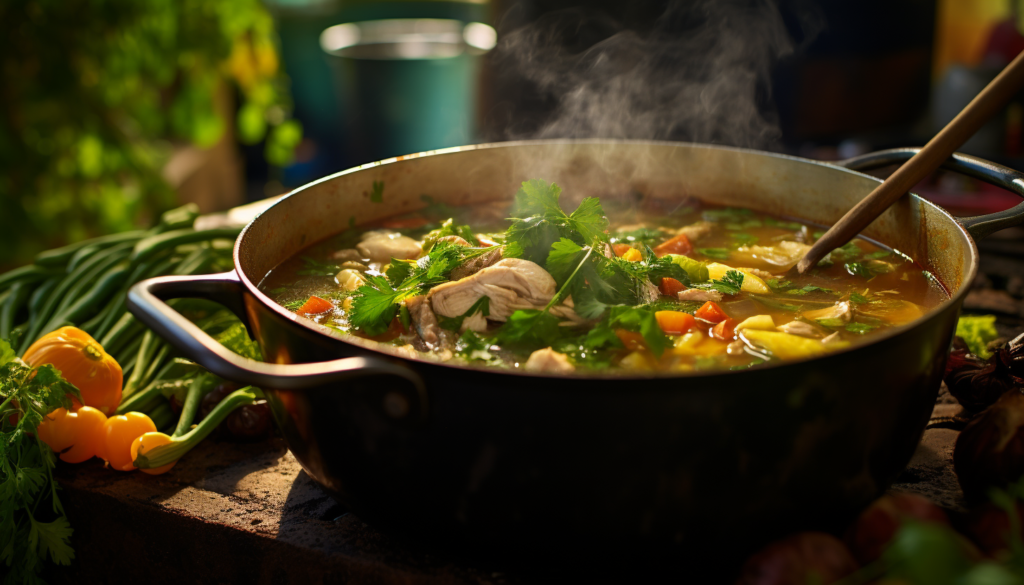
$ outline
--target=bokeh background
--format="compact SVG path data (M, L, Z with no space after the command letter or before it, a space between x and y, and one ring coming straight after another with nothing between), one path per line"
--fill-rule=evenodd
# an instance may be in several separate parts
M159 212L189 201L210 213L275 195L338 170L392 156L468 143L532 138L595 137L685 140L764 149L829 160L895 146L922 145L1023 48L1024 2L1016 0L593 0L356 1L352 0L4 0L0 14L0 270L28 262L39 251L89 237L151 224ZM1019 168L1024 167L1021 131L1024 100L1018 99L961 150ZM1015 197L958 177L939 174L917 189L940 203L975 213L1008 207Z

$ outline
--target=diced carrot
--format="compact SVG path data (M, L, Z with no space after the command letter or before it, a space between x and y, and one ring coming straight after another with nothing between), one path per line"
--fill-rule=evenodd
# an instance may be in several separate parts
M411 217L413 218L397 219L390 219L382 222L381 226L390 229L412 229L424 226L430 222L427 219L422 217Z
M689 253L694 249L686 234L679 234L654 248L655 255L659 257L669 254L675 254L684 255Z
M734 337L735 328L737 324L735 320L731 318L726 318L725 320L721 321L713 327L711 333L714 338L725 341L731 341Z
M490 247L497 246L498 242L485 236L481 234L476 234L475 237L480 243L483 247Z
M713 301L708 301L695 312L694 316L703 320L713 323L718 323L728 318L728 316L721 308L718 304Z
M695 323L695 318L691 315L687 313L679 311L657 311L655 314L656 319L663 332L670 335L681 335L687 332Z
M628 244L622 243L612 244L613 251L617 257L621 257L629 250L634 249Z
M659 291L664 295L676 297L677 293L687 289L688 288L676 279L669 277L663 277L659 285Z
M301 315L320 314L334 309L334 305L329 301L316 296L311 296L296 312Z
M626 348L633 351L646 348L646 344L643 337L640 333L629 331L622 329L616 329L615 333Z
M636 250L635 248L631 248L624 253L620 256L625 260L632 262L636 262L641 261L643 257L639 250Z

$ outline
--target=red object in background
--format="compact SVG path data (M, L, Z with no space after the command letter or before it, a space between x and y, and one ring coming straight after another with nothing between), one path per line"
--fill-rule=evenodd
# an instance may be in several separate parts
M857 520L850 528L846 536L846 541L857 560L864 565L879 558L902 524L907 521L949 523L948 517L943 510L926 498L918 495L906 493L895 493L882 496L861 513Z

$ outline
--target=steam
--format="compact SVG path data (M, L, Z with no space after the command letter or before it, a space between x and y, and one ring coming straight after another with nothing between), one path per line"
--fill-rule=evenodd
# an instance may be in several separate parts
M545 119L528 125L511 114L505 128L506 138L607 138L679 140L757 148L772 148L781 136L774 110L769 106L771 66L796 48L776 5L770 0L701 0L671 3L649 31L622 30L616 22L578 10L555 12L503 36L495 56L499 68L532 83L542 100L554 100L555 112ZM567 45L566 39L595 29L611 35L580 50ZM812 17L800 23L805 38L814 36L821 25Z

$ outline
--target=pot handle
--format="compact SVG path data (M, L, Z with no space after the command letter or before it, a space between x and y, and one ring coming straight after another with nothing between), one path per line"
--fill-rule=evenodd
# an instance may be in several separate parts
M955 153L941 165L944 169L960 173L1012 192L1024 198L1024 173L974 156ZM1024 224L1024 202L1004 211L984 215L956 219L976 241L1002 229ZM921 148L897 148L870 153L833 163L852 170L864 171L904 162L919 152Z
M276 364L261 362L240 356L229 350L167 304L166 300L176 298L204 298L224 305L246 321L242 297L244 288L236 273L232 272L199 276L166 276L141 281L129 289L127 296L128 310L147 326L187 356L217 375L236 382L280 390L300 390L328 384L347 382L366 377L399 379L411 385L421 402L426 393L422 379L410 369L383 359L371 357L352 357L324 362L304 364Z

